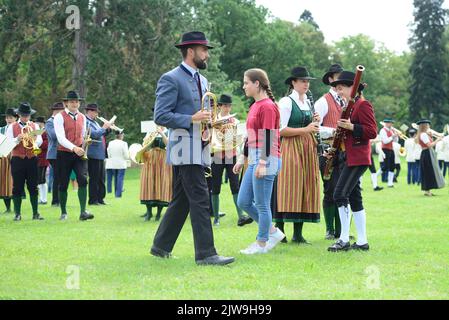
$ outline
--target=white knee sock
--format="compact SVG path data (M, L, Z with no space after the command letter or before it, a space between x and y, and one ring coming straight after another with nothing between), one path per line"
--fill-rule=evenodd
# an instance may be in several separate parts
M393 186L394 184L394 172L388 172L388 186Z
M41 185L42 189L42 197L41 195L42 202L47 202L47 198L48 190L47 184L46 183Z
M346 206L342 206L338 208L340 220L341 222L341 230L340 239L344 242L349 242L349 237L351 218L351 213L348 207Z
M366 230L366 215L365 210L362 210L357 212L353 212L354 219L356 227L357 233L357 244L359 245L363 245L368 243L367 239Z
M377 178L378 174L376 173L371 173L371 177L373 189L377 188L378 187L378 183Z

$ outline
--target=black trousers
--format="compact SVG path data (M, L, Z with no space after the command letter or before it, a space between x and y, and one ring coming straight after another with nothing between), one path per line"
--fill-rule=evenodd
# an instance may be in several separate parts
M344 153L340 152L334 161L333 171L329 180L323 180L324 197L323 198L323 208L329 207L335 205L334 196L334 191L340 176L341 170L345 162ZM326 158L324 156L320 156L319 161L321 175L323 176L326 162Z
M67 191L70 180L70 175L72 170L74 170L79 187L86 187L88 182L87 168L88 164L86 160L82 160L79 156L72 152L58 151L57 156L57 168L59 172L59 190L63 192Z
M59 173L57 167L57 161L54 159L50 159L49 161L51 166L53 169L53 173L52 192L52 204L58 204L59 202Z
M232 194L238 194L239 190L239 176L233 173L233 168L236 162L236 157L233 157L232 163L226 164L224 159L221 161L224 163L212 163L211 167L212 169L212 194L216 195L220 194L221 190L223 172L226 168L226 173L229 180Z
M24 193L25 182L26 183L30 196L38 195L38 191L37 187L38 183L38 161L37 157L27 158L22 159L19 157L12 157L11 162L11 172L13 180L13 197L21 197Z
M372 173L377 173L377 172L374 160L373 161L373 157L371 154L371 165L369 167L369 171Z
M46 175L47 167L42 167L38 166L38 185L47 183L46 182Z
M364 173L367 170L368 166L357 166L349 167L344 164L334 192L334 198L335 202L338 207L350 205L353 212L357 212L363 210L363 203L362 199L360 182L360 178Z
M89 187L89 204L100 202L103 202L106 195L105 176L105 164L104 160L90 159L88 161Z
M384 165L385 167L385 171L392 172L396 171L395 170L395 158L394 151L392 150L386 149L382 149L385 155Z
M207 183L205 177L204 167L199 165L185 165L183 166L173 166L173 197L164 215L154 238L153 245L153 250L162 250L166 252L171 252L190 212L190 217L193 234L195 250L195 259L200 260L217 254L214 245L213 233L210 218L209 196Z

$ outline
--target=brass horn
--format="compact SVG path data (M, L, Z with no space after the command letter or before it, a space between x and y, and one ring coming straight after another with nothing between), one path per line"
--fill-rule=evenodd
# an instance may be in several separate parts
M43 151L37 146L36 137L37 135L41 134L46 130L34 130L28 123L21 129L22 139L22 144L25 149L32 150L32 151L34 155L38 155Z

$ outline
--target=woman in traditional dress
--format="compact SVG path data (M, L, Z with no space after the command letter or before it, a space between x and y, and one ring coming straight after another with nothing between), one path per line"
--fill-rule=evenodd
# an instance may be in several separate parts
M429 131L431 121L424 119L417 122L419 127L416 139L418 144L421 146L422 150L420 159L421 183L421 188L424 192L424 196L434 196L429 190L443 188L445 184L443 176L439 168L434 148L437 143L442 140L442 137L438 137L434 142L432 135Z
M279 103L281 119L281 151L283 164L277 179L277 211L274 215L274 220L278 228L284 232L284 222L293 222L293 234L292 241L297 243L308 244L307 240L302 236L303 222L316 223L320 222L320 182L319 163L317 151L317 142L315 134L319 132L319 125L320 119L318 114L313 112L313 107L305 94L309 89L309 81L313 79L305 67L295 67L285 82L290 88L291 94L281 99Z
M173 175L171 166L166 163L166 146L168 142L168 139L163 127L157 127L158 136L154 140L151 145L149 151L144 153L144 162L141 173L141 183L140 196L141 204L145 204L147 210L145 216L145 221L149 221L153 217L152 210L153 207L157 207L157 214L155 220L159 222L163 207L167 207L172 198L172 175ZM144 145L146 138L147 140L148 136L144 139Z
M12 183L12 179L10 161L10 155L5 157L0 157L0 198L2 198L4 202L7 210L3 213L11 213ZM8 108L4 115L6 124L4 127L0 127L0 133L5 135L8 128L13 123L17 121L17 116L13 108Z

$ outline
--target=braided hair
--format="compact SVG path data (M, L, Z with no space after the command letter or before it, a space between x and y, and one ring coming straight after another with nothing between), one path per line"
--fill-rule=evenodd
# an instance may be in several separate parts
M267 73L264 70L256 68L255 68L247 70L244 74L245 76L250 79L253 83L259 80L260 88L265 91L268 96L273 102L273 103L277 105L276 100L272 92L271 86L268 77Z

